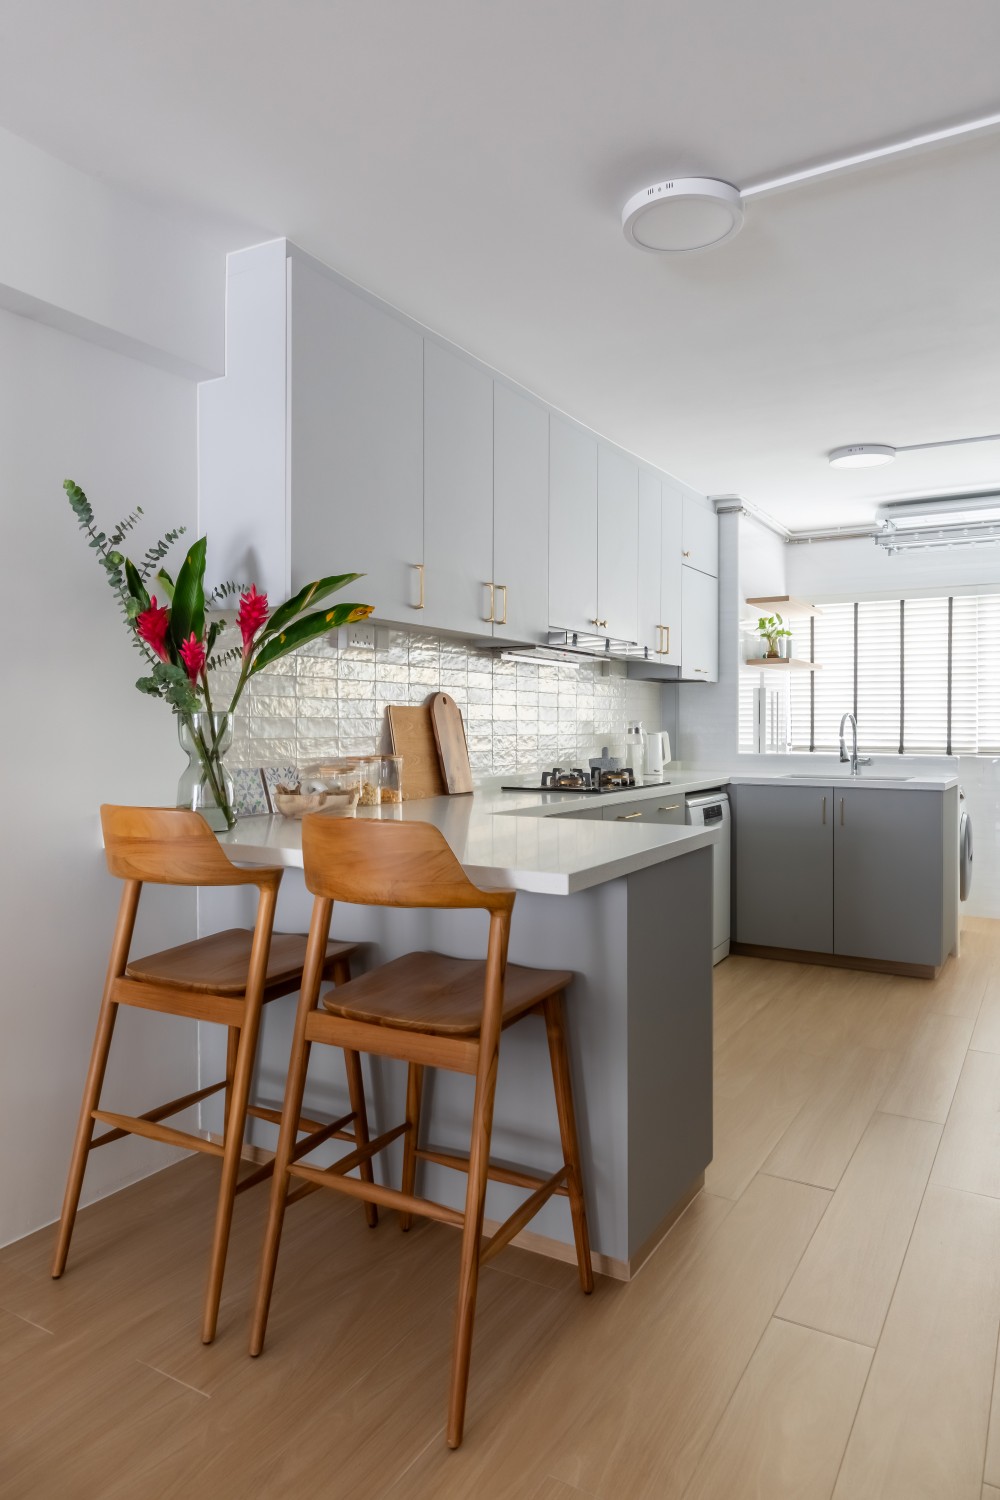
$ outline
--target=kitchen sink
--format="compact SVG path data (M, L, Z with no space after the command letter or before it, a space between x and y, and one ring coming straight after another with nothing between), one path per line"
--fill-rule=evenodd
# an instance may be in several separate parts
M903 783L916 779L911 776L902 776L871 772L866 775L861 775L854 777L841 773L828 773L820 771L813 773L784 773L776 779L801 779L819 783L835 783L854 784L859 782L874 781Z

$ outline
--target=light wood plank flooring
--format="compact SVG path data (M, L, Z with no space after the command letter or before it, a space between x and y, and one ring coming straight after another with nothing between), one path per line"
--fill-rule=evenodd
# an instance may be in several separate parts
M962 955L934 983L735 958L717 968L717 1139L705 1188L630 1286L601 1279L593 1299L578 1296L573 1269L510 1248L483 1272L465 1446L455 1454L443 1446L443 1418L459 1242L451 1230L424 1222L403 1238L391 1214L371 1233L356 1203L317 1194L289 1212L265 1356L252 1362L244 1351L267 1194L239 1199L217 1343L201 1347L198 1326L217 1165L189 1159L81 1214L69 1270L60 1284L49 1281L50 1229L0 1251L0 1497L4 1500L473 1500L1000 1500L1000 1386L996 1374L1000 1303L1000 922L966 921Z

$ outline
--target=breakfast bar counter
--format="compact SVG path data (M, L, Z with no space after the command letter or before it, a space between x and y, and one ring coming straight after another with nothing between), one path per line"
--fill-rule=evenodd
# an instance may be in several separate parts
M564 816L588 800L568 793L544 797L496 790L359 810L359 818L420 820L438 827L476 884L517 889L509 952L510 962L575 972L567 998L567 1026L595 1267L624 1279L634 1272L700 1185L712 1151L712 851L707 831L682 825L649 827ZM543 1023L532 1016L502 1039L492 1153L498 1159L545 1173L561 1158ZM339 906L334 909L333 936L366 944L361 963L366 968L422 948L478 959L486 954L486 914ZM312 902L301 875L301 824L288 818L244 818L221 841L236 862L284 864L276 930L308 930ZM424 1134L427 1142L446 1150L467 1150L473 1080L457 1075L427 1074ZM258 1059L258 1095L281 1099L289 1051L294 1000L267 1006ZM370 1116L379 1132L402 1119L406 1069L387 1058L364 1058ZM341 1055L321 1047L310 1069L306 1112L332 1116L346 1110L347 1092ZM571 1260L573 1239L567 1200L556 1196L547 1203L520 1242ZM201 933L252 923L251 903L242 892L207 890L198 895ZM465 1176L424 1162L420 1189L457 1208L463 1203ZM492 1181L487 1198L487 1222L504 1220L524 1196L518 1189ZM205 1077L225 1065L225 1037L218 1028L205 1027L201 1050ZM273 1127L255 1121L253 1141L273 1148ZM221 1105L205 1105L205 1124L221 1130ZM389 1181L400 1167L391 1150L385 1154Z

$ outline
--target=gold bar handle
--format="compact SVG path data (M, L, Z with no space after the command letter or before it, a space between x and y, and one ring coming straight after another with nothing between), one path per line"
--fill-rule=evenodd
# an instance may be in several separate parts
M670 804L672 805L662 806L657 809L660 812L667 812L677 810L680 806L680 804Z
M662 625L657 624L656 628L657 632L657 646L655 649L655 654L663 654L662 645Z
M412 606L414 609L421 610L425 608L425 565L423 563L412 565L419 574L419 593L417 605Z
M642 817L643 815L642 810L625 815L618 815L616 821L626 821Z
M489 613L485 618L487 623L497 623L495 617L495 583L489 582L484 586L489 589L490 599Z
M500 620L495 622L503 626L507 624L507 585L496 585L497 589L502 590L503 598L502 608L503 612Z
M659 629L661 633L661 641L660 654L670 654L670 625L659 625Z

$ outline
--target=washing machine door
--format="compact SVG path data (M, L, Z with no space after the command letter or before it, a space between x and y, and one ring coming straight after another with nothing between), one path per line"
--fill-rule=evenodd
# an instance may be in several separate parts
M960 815L959 846L959 863L960 897L961 901L967 900L972 887L973 839L971 819L963 808Z

